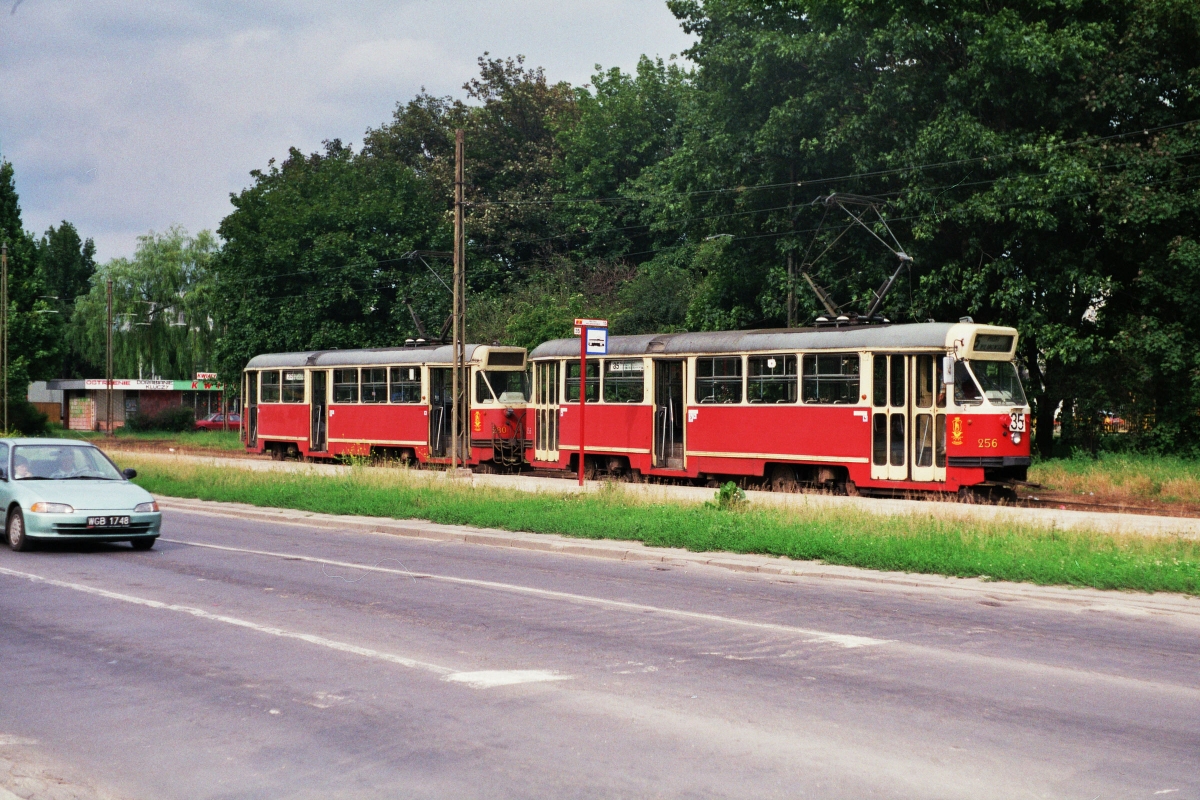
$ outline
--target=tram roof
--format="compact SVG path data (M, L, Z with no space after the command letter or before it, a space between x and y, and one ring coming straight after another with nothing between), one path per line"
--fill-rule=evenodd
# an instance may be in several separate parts
M387 365L437 363L454 364L453 345L438 345L436 346L307 351L286 353L264 354L253 357L246 365L246 369L260 369L325 366L383 366ZM464 360L469 363L480 345L468 344L464 346Z
M895 348L924 348L943 349L952 345L955 338L965 337L977 329L1008 330L969 323L916 323L912 324L890 324L832 328L778 329L609 336L608 356L624 356L771 351L796 351ZM529 359L579 356L579 338L553 340L539 345L529 355Z

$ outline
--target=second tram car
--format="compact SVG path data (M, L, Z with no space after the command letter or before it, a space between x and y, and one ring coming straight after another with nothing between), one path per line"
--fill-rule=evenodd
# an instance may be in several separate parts
M684 333L610 337L607 356L589 358L581 390L586 393L585 471L715 480L742 476L766 479L778 490L805 484L849 492L957 491L975 487L1007 487L1024 480L1030 462L1029 409L1014 361L1018 336L1016 329L963 322L880 325L793 330ZM534 436L526 458L536 467L565 470L578 467L580 368L578 339L544 342L528 355L533 367Z
M246 404L241 436L249 452L268 452L281 459L290 456L318 458L383 453L422 463L449 464L451 459L453 349L450 345L375 349L317 351L258 355L249 361L244 372L242 392ZM466 403L460 429L469 440L466 464L488 469L495 465L520 465L527 447L526 408L529 393L525 348L477 345L465 345Z

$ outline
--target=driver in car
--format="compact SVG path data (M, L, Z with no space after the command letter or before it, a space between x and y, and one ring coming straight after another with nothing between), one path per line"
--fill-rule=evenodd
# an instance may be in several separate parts
M70 450L63 449L59 454L56 470L50 475L54 479L63 479L72 477L76 475L77 471L74 458Z

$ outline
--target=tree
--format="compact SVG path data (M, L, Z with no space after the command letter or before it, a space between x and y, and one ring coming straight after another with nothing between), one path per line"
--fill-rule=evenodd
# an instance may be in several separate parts
M398 105L391 122L366 133L363 151L364 158L398 161L429 181L429 189L441 207L450 210L453 196L454 154L454 129L465 130L465 192L468 205L466 224L472 254L469 278L473 291L503 291L523 282L547 260L566 251L566 241L558 238L552 207L546 202L556 190L556 165L561 154L556 132L576 118L575 92L567 83L549 83L542 68L526 68L523 55L508 59L488 58L486 53L478 59L480 75L464 84L468 102L422 94L406 104Z
M56 337L48 303L40 296L46 294L37 271L38 255L34 238L23 229L13 167L8 161L0 161L0 242L6 244L8 252L8 315L9 327L8 416L10 428L28 434L42 432L47 419L27 402L27 387L30 381L52 377L60 346L60 337Z
M451 305L449 292L419 259L405 257L412 250L448 250L452 241L443 201L412 168L396 159L357 156L337 140L326 143L325 152L306 156L294 148L283 163L252 173L254 185L231 198L235 209L218 227L225 244L215 265L219 367L226 380L238 375L248 359L260 353L332 348L397 346L419 333L404 300L411 299L417 313L436 335ZM434 261L430 266L448 273L445 265Z
M107 282L113 282L113 351L114 377L189 379L197 372L212 369L215 338L216 298L213 291L212 261L218 247L214 236L206 230L193 237L177 225L160 234L152 233L140 237L132 259L117 258L106 263L92 276L90 291L76 300L71 327L72 341L82 357L101 371L106 360Z
M95 268L95 246L92 239L82 240L72 224L64 220L58 228L51 226L37 245L39 278L53 309L56 313L53 319L56 336L64 337L69 329L76 298L89 292ZM61 364L60 377L86 377L85 372L95 369L73 347L61 347L60 352Z

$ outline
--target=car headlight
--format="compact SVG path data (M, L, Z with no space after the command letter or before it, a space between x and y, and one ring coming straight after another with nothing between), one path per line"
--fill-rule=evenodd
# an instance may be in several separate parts
M157 512L160 510L156 501L150 501L152 502L143 503L136 505L134 509L134 513L142 513Z
M74 513L74 509L71 505L59 503L51 503L38 501L31 506L31 511L35 513L58 513L65 514Z

